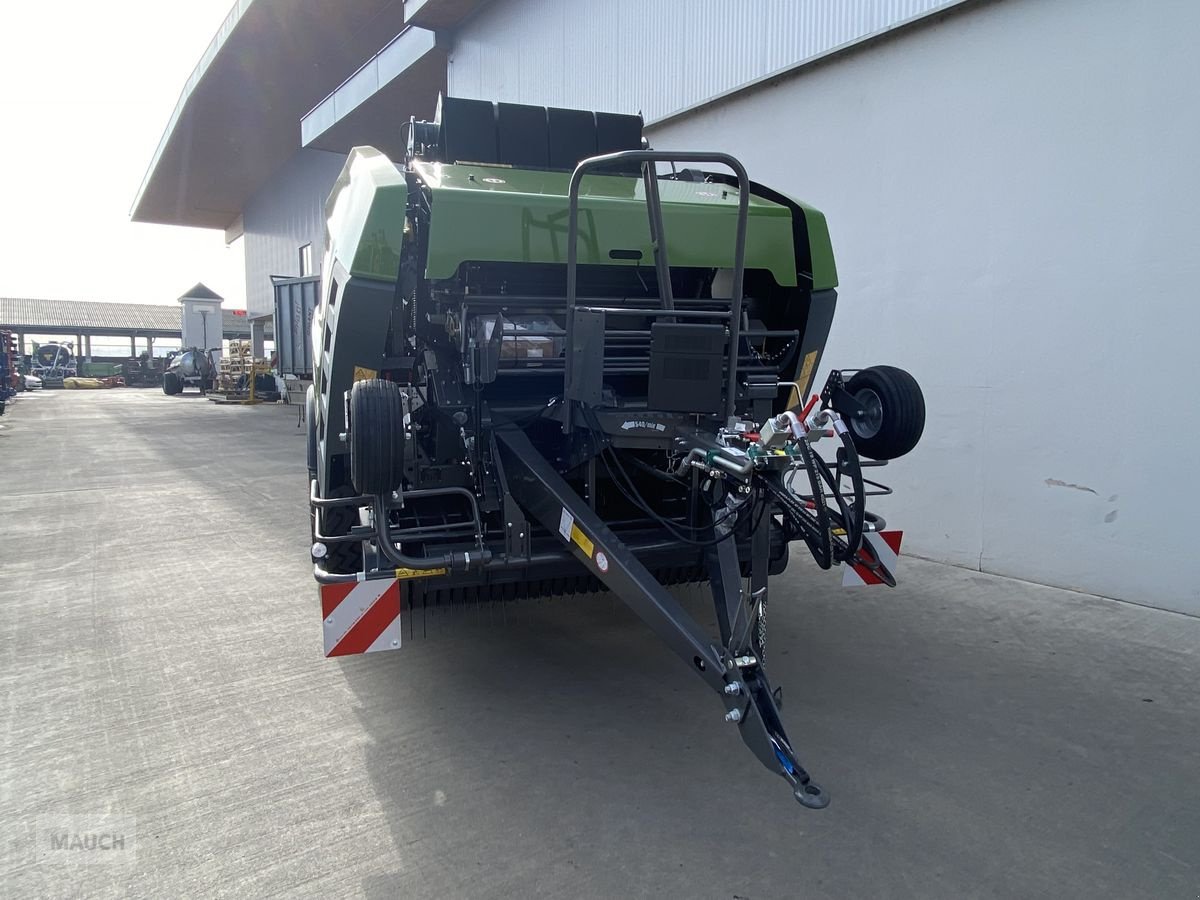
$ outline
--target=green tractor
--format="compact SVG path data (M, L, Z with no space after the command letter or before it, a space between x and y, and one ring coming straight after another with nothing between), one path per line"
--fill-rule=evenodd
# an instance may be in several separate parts
M863 581L893 585L896 542L866 507L867 497L887 490L862 472L912 450L924 429L924 401L911 375L887 365L831 375L817 394L809 396L835 311L837 275L825 217L810 206L750 180L740 161L725 154L648 150L640 117L443 97L433 122L408 122L406 159L399 163L368 147L353 150L327 204L328 234L321 303L313 319L315 379L308 401L312 559L321 597L328 656L400 648L403 617L434 606L609 590L629 605L718 698L720 713L766 767L786 780L802 806L823 808L829 796L809 778L784 728L766 668L767 584L801 544L823 569L841 564ZM703 629L667 588L693 582L711 587L719 634Z

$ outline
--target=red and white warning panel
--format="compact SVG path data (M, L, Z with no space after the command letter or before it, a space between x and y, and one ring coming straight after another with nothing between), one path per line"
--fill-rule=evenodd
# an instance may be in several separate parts
M399 582L393 578L321 585L320 591L324 624L324 649L327 657L400 649L401 645L401 599Z
M877 566L870 566L857 561L844 567L843 586L863 586L889 583L887 578L881 576L886 574L894 584L903 531L885 531L883 532L869 532L863 535L863 547L860 551L860 556L874 556Z

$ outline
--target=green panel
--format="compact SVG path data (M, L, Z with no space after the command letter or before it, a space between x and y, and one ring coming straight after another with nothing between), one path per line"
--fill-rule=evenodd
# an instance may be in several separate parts
M835 288L838 284L836 265L826 219L823 213L805 204L800 204L805 214L812 262L813 291Z
M568 174L485 166L418 163L415 168L434 196L426 278L439 279L452 276L463 261L508 261L538 263L566 263ZM737 190L723 185L678 181L661 181L660 186L669 261L672 266L732 268L737 210ZM653 268L654 260L649 236L643 184L640 178L616 176L589 176L583 181L580 204L580 264L635 265L635 261L610 259L611 250L641 250L641 265ZM787 207L756 197L750 198L746 268L770 270L781 286L797 285L791 214Z
M392 281L396 278L406 218L407 187L404 175L386 156L371 148L360 147L352 150L326 205L327 229L327 250L354 276Z
M77 365L78 374L82 377L96 377L98 378L109 377L122 374L123 369L120 364L111 363L79 361Z

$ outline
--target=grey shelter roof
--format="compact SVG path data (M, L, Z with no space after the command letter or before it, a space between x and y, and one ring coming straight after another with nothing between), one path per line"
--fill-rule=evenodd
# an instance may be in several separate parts
M181 301L188 299L207 300L221 300L225 299L202 283L198 283L178 299Z
M113 335L130 335L161 337L179 337L181 333L181 310L178 304L166 305L0 297L0 329L31 333ZM223 310L223 333L226 338L249 337L250 318L230 310ZM266 332L270 339L273 330L268 322Z

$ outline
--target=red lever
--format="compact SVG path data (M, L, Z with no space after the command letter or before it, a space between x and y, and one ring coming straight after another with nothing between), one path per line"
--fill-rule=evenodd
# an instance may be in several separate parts
M818 402L819 398L818 395L814 394L802 410L799 417L802 421L806 419L814 406Z

